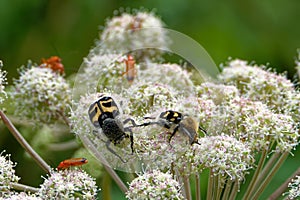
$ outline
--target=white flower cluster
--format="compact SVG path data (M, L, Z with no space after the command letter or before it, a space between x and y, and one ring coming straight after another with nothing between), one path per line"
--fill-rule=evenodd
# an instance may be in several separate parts
M269 106L270 108L282 113L286 112L286 107L290 103L291 99L297 94L294 87L292 82L286 78L286 76L277 74L266 70L266 66L250 65L245 61L236 59L229 62L220 75L219 79L227 84L237 86L243 97L248 98L254 101L261 101Z
M128 191L126 196L128 199L135 200L145 200L168 199L177 200L184 199L181 193L180 192L180 187L179 183L175 180L173 178L171 174L169 173L164 173L160 171L155 170L150 172L146 172L132 181L129 186L129 191Z
M3 156L3 152L1 152L0 155L0 186L1 190L5 192L9 192L10 187L10 183L14 182L17 183L20 179L19 177L15 175L15 171L13 168L15 167L16 163L14 163L9 159L11 155L7 155Z
M69 86L63 77L49 68L43 68L33 65L32 66L30 62L28 67L21 70L19 79L14 80L14 90L11 94L16 108L16 114L23 117L26 117L44 122L49 122L50 120L57 119L62 115L66 113L69 107L71 99L71 94Z
M300 196L300 176L296 176L288 185L289 189L290 188L287 194L288 194L288 198L292 200L294 199L298 199Z
M199 139L199 145L193 145L191 149L177 162L177 167L184 171L184 173L188 175L201 173L206 168L210 169L213 176L221 175L223 184L228 177L231 180L241 182L245 177L248 172L247 172L252 166L254 162L254 158L252 156L252 152L248 145L238 140L233 137L225 135L220 135L218 136L210 136L204 137Z
M80 93L75 95L78 96L89 92L91 93L97 91L102 91L106 89L112 90L120 92L122 87L128 87L129 84L124 75L125 70L126 66L126 56L121 54L113 53L109 53L105 54L101 52L97 53L92 51L88 57L88 58L84 59L82 71L77 74L76 78L78 81L77 89L76 91Z
M2 71L3 64L1 60L0 61L0 104L4 103L3 102L7 97L7 93L5 91L5 86L7 83L7 77L6 79L7 72L3 70Z
M161 20L152 13L144 12L138 12L133 15L124 12L121 16L117 16L107 21L106 25L100 37L101 39L101 48L107 50L125 53L133 51L137 51L134 54L136 58L140 58L145 59L161 54L161 51L158 49L166 49L168 45L168 41L166 33L163 28L163 24Z
M41 200L44 198L34 195L36 194L28 194L24 192L16 193L18 192L12 192L12 193L8 195L10 196L4 197L0 197L0 200Z
M44 199L96 199L96 195L98 190L95 180L92 178L85 172L81 170L62 170L57 172L53 171L40 187L38 194L40 196Z

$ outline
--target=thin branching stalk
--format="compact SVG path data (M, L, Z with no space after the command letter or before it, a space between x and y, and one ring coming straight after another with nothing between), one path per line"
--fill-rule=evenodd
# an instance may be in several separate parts
M0 110L0 114L1 118L6 126L16 139L21 145L30 155L37 163L42 169L48 173L50 173L51 169L51 167L40 157L28 143L20 133L11 122L5 114L1 111Z
M76 139L71 140L66 142L58 143L52 143L47 145L48 149L51 151L63 151L68 150L75 149L79 147L78 142L77 143Z
M201 200L201 190L200 185L201 181L200 183L200 178L199 174L196 174L195 177L195 185L196 189L195 187L196 195L196 200Z
M288 185L295 176L300 175L300 167L291 175L293 176L291 176L278 188L274 193L270 195L268 199L271 200L275 200L279 198L283 193L284 192L287 190L288 186Z
M268 185L274 176L275 174L279 169L288 156L289 154L289 152L284 152L286 153L283 153L280 157L277 162L271 170L267 177L266 177L260 185L260 186L256 191L254 194L253 198L254 200L258 199L258 198L264 190Z
M122 192L126 193L128 190L127 186L125 184L117 174L110 166L105 159L101 154L101 153L97 151L90 140L86 137L82 137L81 140L83 140L85 144L88 144L89 148L94 152L96 157L100 160L103 165L103 166L108 173L109 173L112 178L116 183L118 185Z
M188 195L186 190L184 181L184 177L180 175L179 171L176 169L174 169L174 175L176 176L177 180L182 187L181 186L181 191L185 199L187 199L187 195Z
M224 192L222 198L222 200L227 200L229 196L232 186L232 180L228 180L225 186Z
M58 115L60 115L67 126L71 128L71 124L69 118L68 119L62 111L57 111Z
M233 185L232 190L230 195L229 200L235 200L236 198L236 196L239 190L239 182L236 180Z
M192 197L190 183L189 178L188 176L184 176L183 178L184 186L185 191L187 200L192 200Z
M267 162L263 168L263 169L257 178L255 182L255 184L254 188L256 189L261 186L261 184L267 177L271 170L274 166L278 160L279 156L280 158L281 153L277 152L275 152ZM251 194L252 197L254 192L254 190Z
M35 193L38 192L39 189L34 187L28 186L23 184L17 183L12 182L11 184L10 182L10 187L11 187L16 190L27 192Z
M218 177L219 176L215 175L213 177L213 188L214 188L212 192L212 195L213 199L217 199L216 196L217 198L218 188Z
M257 178L261 171L263 167L263 165L267 157L267 154L268 150L264 149L262 152L262 154L257 167L248 187L244 195L243 199L247 200L250 199L250 196L254 189L255 189L256 181Z
M213 184L213 174L211 168L210 170L208 184L207 192L207 196L206 200L212 200L212 199L213 195L212 197L213 186L214 182Z
M222 175L218 174L220 175L216 176L216 177L215 181L216 180L215 199L219 199L221 198L222 188L223 187L221 177L222 179Z

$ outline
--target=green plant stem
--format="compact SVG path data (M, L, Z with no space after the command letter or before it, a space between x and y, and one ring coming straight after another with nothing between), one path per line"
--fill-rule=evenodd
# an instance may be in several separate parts
M258 199L258 198L264 190L268 185L274 176L275 174L279 169L288 156L289 154L289 152L286 152L282 154L276 163L267 176L260 185L259 187L254 194L253 198L254 200Z
M267 152L268 152L267 150L263 150L262 153L262 154L257 167L254 174L246 191L244 195L243 199L246 200L250 199L250 196L253 191L256 188L254 188L256 181L256 180L262 169L267 156Z
M207 195L206 200L212 200L213 196L212 197L213 186L214 182L213 184L214 180L213 182L213 175L211 169L210 170L209 175L208 186L207 191Z
M105 172L102 180L102 199L105 200L111 200L111 179L110 174L106 173Z
M232 183L232 180L228 180L226 184L222 198L222 200L227 200L229 196L230 191L231 191L233 181Z
M201 184L200 179L200 178L199 174L196 174L195 176L195 180L196 194L196 200L201 200L201 191L200 184L201 186L200 182Z
M78 148L79 146L76 140L77 139L74 139L66 142L58 143L52 143L47 145L48 149L51 151L62 151L74 149Z
M51 167L40 157L28 143L20 133L11 122L5 114L1 111L0 110L0 114L1 118L6 126L13 135L15 138L21 145L30 155L37 163L42 169L48 173L50 173L51 169Z
M222 187L223 187L222 185L221 176L219 173L219 175L215 177L216 186L215 187L215 199L221 199Z
M239 182L237 181L235 181L230 195L229 200L235 200L236 198L237 192L238 194L239 186Z
M186 195L187 200L192 200L191 190L190 185L189 177L187 176L183 176L184 187Z
M39 190L40 189L36 188L22 184L18 183L12 183L14 182L10 183L10 185L13 189L26 192L30 192L35 193L39 191Z
M291 176L278 188L274 193L270 195L268 199L271 200L275 200L279 198L283 193L283 192L287 190L288 186L288 185L295 176L300 175L300 167L291 175L293 176Z
M103 166L108 173L109 173L112 178L116 183L118 185L122 192L126 193L128 190L127 186L125 184L117 174L110 166L100 152L96 151L98 150L94 148L93 144L87 136L80 137L82 138L80 139L84 141L84 143L88 145L90 149L92 149L96 156L100 161L103 165Z

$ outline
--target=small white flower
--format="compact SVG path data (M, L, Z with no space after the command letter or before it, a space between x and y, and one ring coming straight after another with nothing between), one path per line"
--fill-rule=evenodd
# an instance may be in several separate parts
M4 192L9 192L10 187L10 183L13 182L17 183L20 179L19 177L15 175L15 170L13 169L16 165L16 163L13 163L10 159L10 155L8 155L2 156L3 152L1 152L0 155L0 186Z
M83 199L95 199L98 191L95 180L82 170L63 170L57 172L53 171L40 187L38 195L46 199L74 199L78 198Z
M124 12L121 16L117 16L107 21L107 23L100 37L101 39L101 46L103 49L125 53L128 52L138 50L138 51L132 53L138 58L150 58L154 56L158 55L162 52L158 49L166 49L169 43L165 30L161 28L163 28L163 24L161 20L152 13L142 12L137 12L136 14L132 15ZM148 48L153 47L155 48Z
M213 172L213 175L223 175L224 179L228 177L232 180L236 180L240 182L245 179L245 174L247 174L247 170L251 168L254 161L250 148L245 144L239 141L232 137L224 135L214 136L199 138L199 145L193 145L189 152L188 150L186 153L176 164L179 169L184 169L185 174L194 174L201 173L203 169L208 168Z
M2 71L3 64L1 60L0 61L0 104L4 103L3 102L7 97L7 93L5 91L5 86L7 83L7 77L6 79L7 72L3 70Z
M250 65L245 61L241 60L237 59L229 62L227 68L226 66L219 76L220 80L227 84L234 85L238 88L242 96L246 98L249 98L254 101L261 101L266 104L271 108L281 113L286 113L286 106L290 103L290 99L286 97L292 97L291 93L296 93L292 82L285 77L287 76L274 73L269 70L266 70L266 66Z
M1 200L42 200L43 198L38 196L34 194L28 194L24 192L21 192L19 193L14 192L12 193L4 198L4 197L2 198L0 197Z
M296 176L288 185L289 189L290 188L288 192L287 191L288 197L288 198L292 200L293 199L298 199L300 196L300 176Z
M68 85L63 77L49 68L43 68L33 65L29 61L29 67L21 69L19 79L14 80L14 90L11 94L16 108L16 114L23 117L27 117L35 120L39 120L43 122L48 122L51 120L59 118L61 115L66 114L67 110L68 110L71 98L69 85Z
M129 190L126 195L127 198L133 200L137 200L158 199L170 199L175 200L184 199L181 193L180 192L180 186L178 182L174 179L170 173L164 173L160 171L156 170L154 170L150 172L146 172L133 180L130 184L129 186Z

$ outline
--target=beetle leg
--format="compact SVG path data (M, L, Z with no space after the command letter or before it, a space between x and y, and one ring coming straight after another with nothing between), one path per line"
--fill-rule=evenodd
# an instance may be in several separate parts
M112 148L110 148L111 141L109 140L106 141L106 146L109 151L116 156L124 163L126 163Z
M171 135L169 139L169 143L170 143L173 136L175 135L179 128L179 125L177 125L174 129L172 134Z

